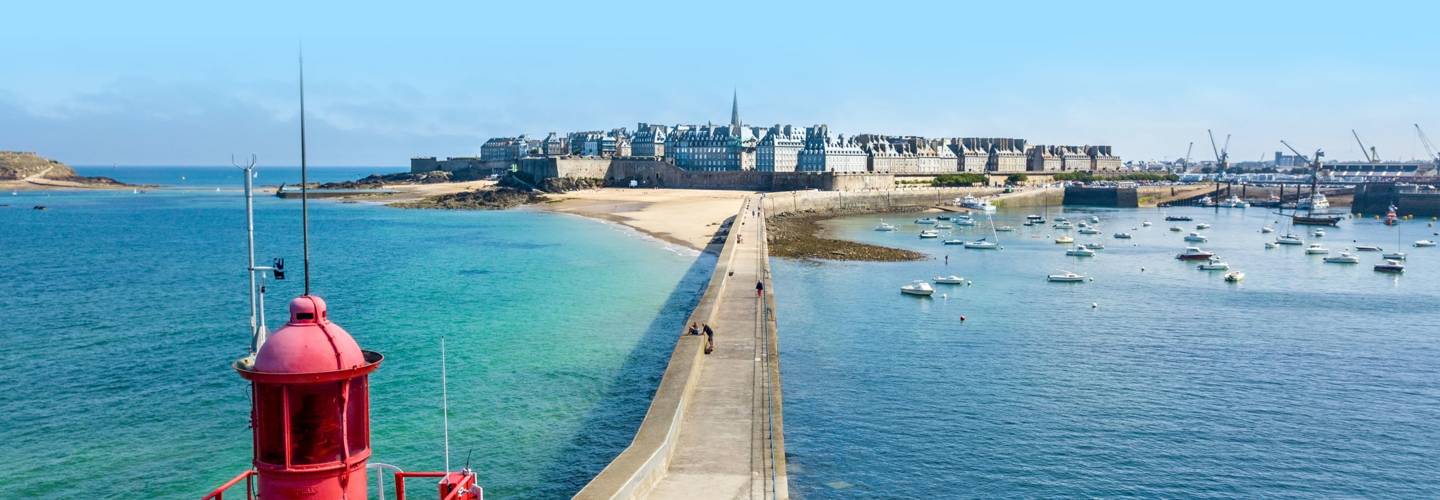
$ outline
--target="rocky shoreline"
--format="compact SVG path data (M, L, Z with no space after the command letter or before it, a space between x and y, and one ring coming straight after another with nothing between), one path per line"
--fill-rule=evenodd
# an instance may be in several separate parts
M891 262L924 260L928 258L924 253L825 237L821 233L820 221L833 218L836 214L799 213L770 217L767 221L770 256L806 260L825 260Z
M440 195L413 201L396 202L388 205L395 208L416 209L475 210L501 210L547 201L545 196L530 190L502 186L491 189L483 189Z

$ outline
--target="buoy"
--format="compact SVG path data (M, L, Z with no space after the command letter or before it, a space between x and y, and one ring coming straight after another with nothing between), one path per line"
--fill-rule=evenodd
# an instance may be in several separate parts
M1094 308L1098 308L1098 303L1092 303L1092 309Z
M966 321L966 316L962 315L961 314L959 318L962 323L965 321Z

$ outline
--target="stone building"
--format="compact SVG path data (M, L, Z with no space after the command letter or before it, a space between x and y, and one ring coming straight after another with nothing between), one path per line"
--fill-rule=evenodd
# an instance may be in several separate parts
M1056 146L1042 145L1034 145L1029 148L1027 156L1027 171L1032 172L1057 172L1062 170L1063 162Z
M955 173L959 171L959 165L957 156L942 139L927 139L919 137L908 138L915 157L915 173L925 175L935 175Z
M800 151L805 147L805 137L804 132L790 125L781 126L777 124L768 130L756 144L756 170L766 172L796 172Z
M1061 170L1066 171L1090 171L1092 166L1090 157L1083 147L1077 146L1059 146L1062 163Z
M867 154L867 170L874 173L912 174L916 169L916 159L914 153L909 144L897 138L892 142L892 138L866 134L855 136L854 141Z
M956 146L952 146L957 156L960 156L961 169L966 172L1017 173L1026 171L1026 140L1014 138L960 138L955 141ZM980 152L985 154L984 169L976 169Z
M734 171L755 169L755 156L753 146L747 153L742 136L747 129L730 126L705 125L692 127L677 127L676 132L668 135L664 146L666 157L677 167L688 170L707 171Z
M481 161L516 161L529 155L530 149L530 143L524 135L514 137L499 137L489 139L481 146Z
M631 141L631 156L655 158L664 158L666 138L669 132L669 128L663 125L655 125L641 122L637 124L637 129Z
M948 146L957 159L958 171L968 173L985 173L988 167L990 155L989 151L978 146L967 145L963 140L956 139L948 143Z
M554 132L550 132L545 139L542 140L539 149L541 156L552 157L557 157L569 155L569 146L567 137L560 137Z
M816 125L806 129L805 147L799 152L797 170L812 172L866 172L868 163L867 154L852 140L842 135L832 139L826 125Z
M1089 146L1086 150L1092 161L1091 170L1099 172L1116 171L1121 170L1123 163L1120 157L1113 154L1112 146Z

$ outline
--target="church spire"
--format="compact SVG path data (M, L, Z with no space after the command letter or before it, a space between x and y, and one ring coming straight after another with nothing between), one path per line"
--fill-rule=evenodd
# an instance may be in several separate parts
M732 100L732 105L731 126L738 129L742 126L739 115L738 106L738 91L733 91Z

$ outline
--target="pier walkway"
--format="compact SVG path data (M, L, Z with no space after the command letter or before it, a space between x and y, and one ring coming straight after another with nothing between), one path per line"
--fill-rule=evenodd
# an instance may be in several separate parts
M733 222L707 290L685 326L692 322L707 323L715 330L715 351L704 355L704 336L681 336L645 419L630 446L578 494L576 498L788 499L785 467L778 349L762 202L763 194L747 198ZM757 295L756 282L764 282L766 293Z

